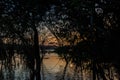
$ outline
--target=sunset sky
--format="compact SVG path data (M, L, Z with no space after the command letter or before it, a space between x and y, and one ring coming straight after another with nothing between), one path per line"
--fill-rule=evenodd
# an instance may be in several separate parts
M45 27L44 28L40 33L39 38L40 45L42 41L44 46L45 45L48 46L46 45L54 46L58 46L58 44L57 40L53 34Z

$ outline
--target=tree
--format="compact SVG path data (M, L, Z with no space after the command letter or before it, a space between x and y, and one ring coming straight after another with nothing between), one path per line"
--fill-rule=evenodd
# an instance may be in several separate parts
M91 50L88 52L91 54L93 63L92 62L93 66L93 80L97 79L96 78L96 75L98 70L97 69L98 64L103 63L108 63L109 60L112 64L112 61L106 57L110 54L113 59L112 55L117 56L117 54L114 55L114 50L117 51L119 51L119 47L115 47L115 41L117 41L117 43L119 43L119 39L117 35L119 31L120 30L118 26L119 26L119 15L120 6L119 8L120 1L116 0L118 1L110 0L111 1L106 0L96 1L98 0L93 1L87 0L88 1L80 0L68 0L70 1L61 0L61 4L62 3L58 9L59 10L58 13L59 13L60 9L62 13L68 16L69 20L70 23L73 28L80 33L80 36L84 41L89 42L90 46L89 47ZM103 70L102 69L101 74L103 79L106 80L105 74ZM110 41L112 37L113 38L113 33L115 37L116 34L116 38L114 38L114 40L112 39L112 42L109 42L109 39ZM108 48L111 46L111 48L113 44L115 48L114 49ZM110 49L113 50L111 54L108 50ZM119 44L116 45L120 46L119 45ZM80 46L81 45L77 46L80 47ZM105 47L108 46L110 46L109 47ZM118 57L117 60L118 62ZM95 69L96 67L96 70L94 70ZM117 57L113 57L115 58ZM106 52L107 51L109 52Z
M40 58L42 53L40 55L39 49L39 45L38 36L39 36L37 28L39 27L39 23L42 21L42 17L48 9L52 4L56 3L56 0L51 0L53 1L49 0L46 1L42 0L33 0L35 1L29 0L16 0L12 1L10 0L6 0L4 1L0 1L0 3L2 7L1 6L2 13L0 13L2 18L1 21L4 22L0 24L2 29L6 29L3 31L6 31L11 34L12 33L17 35L19 37L16 39L20 38L24 43L25 41L25 45L27 45L31 44L31 43L32 42L28 43L28 40L25 40L25 36L27 35L32 32L32 35L29 34L32 37L33 41L32 43L34 53L33 54L34 61L33 62L34 65L33 65L33 69L35 69L36 80L40 80L41 79L40 74L40 68L41 70L40 66L42 62L42 59ZM31 78L31 80L35 79L33 78L35 77ZM34 66L35 64L36 66L35 68ZM3 33L6 34L6 32ZM5 24L6 23L8 24ZM2 35L2 32L1 33ZM29 44L26 44L27 43Z

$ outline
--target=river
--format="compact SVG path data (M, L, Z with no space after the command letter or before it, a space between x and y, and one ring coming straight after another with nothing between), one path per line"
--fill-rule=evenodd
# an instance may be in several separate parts
M25 56L22 54L13 54L15 55L11 57L10 61L8 60L0 60L0 80L29 80L30 78L30 72L31 70L27 67L26 62L27 64L27 60L25 60ZM57 54L53 52L49 52L48 54L47 52L43 60L42 66L41 77L42 75L42 80L57 80L61 79L61 78L63 75L65 64L66 64L64 60L60 58ZM74 65L72 63L68 63L70 64L68 65L65 77L65 80L92 80L92 72L90 70L86 70L86 69L82 71L82 74L80 70L76 72L74 70ZM115 72L113 76L115 76L114 79L114 80L118 80L117 77L116 73ZM107 70L106 73L107 75ZM6 63L7 61L7 65Z

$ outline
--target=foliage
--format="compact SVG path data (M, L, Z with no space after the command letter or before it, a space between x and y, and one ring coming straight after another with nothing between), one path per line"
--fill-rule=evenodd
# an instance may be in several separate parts
M80 62L79 58L82 58L78 55L80 55L85 51L87 46L89 49L87 53L88 55L89 53L92 57L93 65L95 66L91 66L94 68L97 67L98 64L105 63L110 63L114 64L119 71L118 65L119 67L118 62L120 61L118 55L120 51L119 52L120 46L120 41L119 34L120 30L119 25L120 27L119 22L120 18L119 14L120 6L119 8L120 2L120 1L109 0L104 0L96 1L98 0L93 1L89 0L83 1L85 0L61 0L63 4L61 4L61 13L62 13L68 16L67 19L69 19L70 25L74 30L80 33L80 38L83 42L86 41L85 44L89 43L89 47L88 45L83 45L83 43L81 42L78 43L77 48L75 48L75 50L78 54L73 58L77 60L76 61ZM69 28L69 32L65 31L60 30L60 31L65 33L66 34L72 32L71 29L72 28ZM93 74L95 70L96 71L95 73L96 75L97 70L93 69ZM104 74L104 71L102 71L101 75ZM104 78L106 77L102 76L103 79L106 79ZM84 57L87 58L88 58L88 56ZM76 55L75 53L72 55ZM66 28L67 30L67 27L63 27ZM78 53L79 51L80 53L80 54Z
M36 58L40 57L39 56L39 50L38 33L38 29L36 29L40 26L39 24L44 21L44 22L49 30L54 34L61 46L57 51L63 52L62 56L67 60L68 56L76 65L80 64L81 61L87 59L91 59L93 67L93 73L96 73L95 70L101 63L112 63L119 71L120 69L118 62L120 61L118 55L120 51L120 40L119 36L120 30L119 25L120 27L120 17L119 13L120 7L119 8L120 2L119 0L99 0L101 1L93 0L95 1L89 0L1 0L0 3L1 7L0 8L0 42L2 42L4 38L9 38L11 39L10 44L16 43L16 39L18 40L19 44L32 45L34 48L35 53L37 53ZM69 48L68 46L62 47L65 42L65 41L69 42ZM104 75L103 74L103 79L105 79ZM74 36L73 33L77 33ZM70 52L70 54L68 53L66 52ZM102 71L104 73L103 68Z

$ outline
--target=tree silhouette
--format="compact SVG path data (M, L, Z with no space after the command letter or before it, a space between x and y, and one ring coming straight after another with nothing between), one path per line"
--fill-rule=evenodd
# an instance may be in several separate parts
M55 2L57 1L53 0L52 1L46 0L48 1L40 0L33 0L35 1L29 0L31 1L27 0L13 0L15 1L8 0L2 1L4 0L0 1L1 6L1 10L2 10L0 14L1 19L0 20L3 23L0 23L2 31L1 32L2 36L3 34L8 35L4 37L7 38L9 37L7 36L12 36L12 38L16 37L17 39L19 38L24 44L25 45L29 46L27 45L33 46L33 49L32 49L34 53L31 53L34 55L32 56L34 61L33 62L33 66L32 64L36 76L36 80L40 80L41 79L40 74L40 68L41 70L40 66L42 62L42 58L40 58L42 53L40 55L39 49L39 45L38 36L39 36L37 28L39 27L39 22L43 20L42 17L51 5ZM32 42L27 40L29 39L30 38L26 39L26 36L29 36L33 38ZM32 33L32 35L31 35L27 33ZM35 77L31 78L31 80L35 79L33 78ZM35 65L37 66L34 66Z
M103 79L106 80L104 69L103 65L102 68L98 66L100 65L98 64L105 63L110 63L114 64L113 59L117 65L119 60L117 57L119 51L119 38L118 34L120 29L119 29L118 25L119 27L119 12L120 6L119 8L120 1L116 0L118 1L109 0L111 1L106 0L96 1L98 0L93 1L87 0L88 1L78 0L74 0L76 1L71 0L67 1L63 0L60 2L64 3L59 7L63 7L60 9L59 8L57 9L61 10L61 14L63 11L63 14L67 15L70 23L73 28L74 29L80 33L80 36L82 40L88 42L89 44L89 49L88 54L90 54L92 57L93 80L96 80L96 77L99 77L96 75L98 72L98 67L100 70L100 74ZM76 45L79 46L75 49L81 49L81 47L85 49L83 46L83 45ZM77 52L82 52L79 50L77 50ZM82 44L81 42L78 44ZM84 45L84 46L88 46L88 45ZM63 9L64 6L65 9ZM80 61L78 60L77 60L78 62ZM64 30L63 32L65 32ZM114 34L114 38L113 36ZM114 49L113 47L114 45ZM117 50L118 52L116 52ZM108 56L109 54L109 58ZM109 66L108 64L107 66ZM119 66L118 64L117 66ZM117 54L114 54L115 53Z
M88 0L84 1L84 0L45 0L47 1L41 0L12 0L14 1L8 0L1 0L0 3L1 7L0 8L0 44L4 42L3 39L7 39L11 41L6 43L10 44L17 44L24 45L28 50L29 48L34 51L33 52L33 53L30 57L33 62L32 63L33 72L36 76L36 80L40 80L41 79L40 74L40 68L42 60L42 52L40 52L39 42L38 39L39 33L38 29L40 25L39 24L44 21L47 27L60 43L61 47L65 48L66 46L63 45L63 42L68 42L71 44L67 47L66 51L70 51L73 53L68 53L63 55L66 60L70 57L70 60L77 66L81 66L80 63L83 59L83 61L87 59L91 61L91 68L93 72L93 80L95 80L100 77L105 80L106 80L104 68L105 70L106 66L105 62L110 64L106 65L109 66L112 64L117 68L119 74L120 70L119 59L118 55L120 47L120 41L119 34L120 30L119 25L120 25L119 20L120 1L119 0L113 1L115 0L102 0L98 1L96 0L92 1ZM9 52L12 53L14 46L13 48L9 48ZM3 51L5 50L0 47L3 52L6 53ZM46 16L45 13L50 13ZM34 75L31 79L32 80L34 79ZM74 36L73 33L77 33ZM0 55L3 55L1 51ZM108 70L111 69L107 67ZM27 49L26 52L28 52Z

